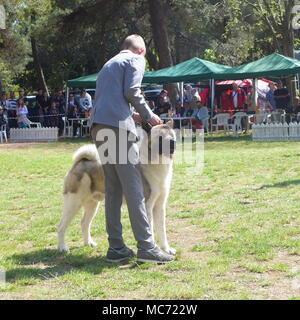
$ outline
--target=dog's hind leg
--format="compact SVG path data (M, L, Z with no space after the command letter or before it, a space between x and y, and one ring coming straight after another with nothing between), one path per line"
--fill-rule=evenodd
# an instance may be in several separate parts
M176 249L170 247L168 243L166 231L166 206L167 196L165 195L161 195L155 204L153 211L153 215L154 229L157 235L158 242L161 248L161 249L170 254L175 255L176 253Z
M88 246L96 246L96 244L92 239L90 233L90 231L91 223L98 210L99 205L99 201L95 200L91 199L93 200L88 200L83 204L84 210L84 215L81 224L83 236L84 244Z
M64 195L64 207L62 216L60 222L58 226L58 250L62 252L64 251L68 251L69 250L65 242L65 234L66 230L74 216L79 210L81 206L81 200L78 196L78 194L70 193Z

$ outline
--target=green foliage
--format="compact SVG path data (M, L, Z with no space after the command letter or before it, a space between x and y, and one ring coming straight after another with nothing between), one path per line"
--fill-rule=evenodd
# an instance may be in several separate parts
M10 84L18 84L30 90L36 89L37 77L31 52L30 41L31 37L35 38L39 55L48 86L52 89L65 84L66 80L98 71L109 58L118 52L121 41L129 34L138 33L144 36L148 48L147 69L157 68L158 63L157 48L155 48L149 20L147 1L131 0L27 0L4 0L8 15L8 29L0 32L0 55L1 69L0 82L6 86ZM238 65L261 57L275 51L284 52L288 50L284 33L284 22L292 1L232 0L223 1L213 0L162 0L173 62L178 63L195 56L219 63ZM299 43L299 32L295 32L295 45Z
M215 52L213 49L205 49L204 54L204 59L212 62L216 62L218 60Z

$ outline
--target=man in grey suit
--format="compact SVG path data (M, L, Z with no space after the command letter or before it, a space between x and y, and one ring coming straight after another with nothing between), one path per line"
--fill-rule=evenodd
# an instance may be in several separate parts
M164 252L155 245L149 224L145 207L145 202L141 177L139 169L139 156L136 144L137 134L134 120L147 122L154 126L162 123L161 119L150 110L140 90L141 84L145 69L145 57L146 50L143 38L137 35L131 35L126 38L122 46L122 51L105 64L98 75L94 107L91 120L92 126L91 134L98 150L103 167L105 179L105 210L109 247L106 259L112 262L120 262L134 256L134 252L125 245L122 235L121 212L122 196L124 192L127 204L131 225L137 244L137 261L144 262L155 262L160 263L172 261L174 257ZM133 112L130 106L134 107L137 113ZM104 148L105 144L109 148Z

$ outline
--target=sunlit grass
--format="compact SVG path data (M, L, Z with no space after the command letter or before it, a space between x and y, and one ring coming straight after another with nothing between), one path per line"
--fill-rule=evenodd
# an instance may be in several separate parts
M71 164L72 152L86 141L66 141L50 144L38 144L15 148L11 146L0 148L0 167L1 181L0 204L0 267L6 270L7 282L5 287L0 289L0 298L7 299L167 299L296 299L300 297L299 289L293 286L293 281L300 281L300 218L299 213L300 191L300 150L298 142L253 143L248 136L239 138L215 136L205 138L205 163L203 173L190 165L176 164L168 208L168 235L171 243L179 252L176 262L166 265L136 265L133 260L129 266L120 266L105 262L107 244L102 205L93 223L92 234L99 245L95 248L82 247L80 224L80 214L75 218L67 234L67 239L71 252L63 255L56 251L56 227L61 213L63 177ZM126 208L123 214L124 237L128 245L135 247Z

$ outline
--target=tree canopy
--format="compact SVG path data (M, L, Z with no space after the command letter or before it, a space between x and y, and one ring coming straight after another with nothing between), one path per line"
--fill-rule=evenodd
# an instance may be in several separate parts
M53 90L57 87L63 87L68 79L74 78L98 72L102 65L119 50L120 44L128 34L137 33L144 37L147 45L147 69L152 70L169 66L196 57L214 62L233 66L242 64L276 52L292 57L294 48L298 48L299 38L299 31L292 28L293 7L296 1L286 0L279 1L271 0L147 0L26 0L3 0L7 15L6 30L0 30L0 87L10 89L17 85L34 92L38 87Z

